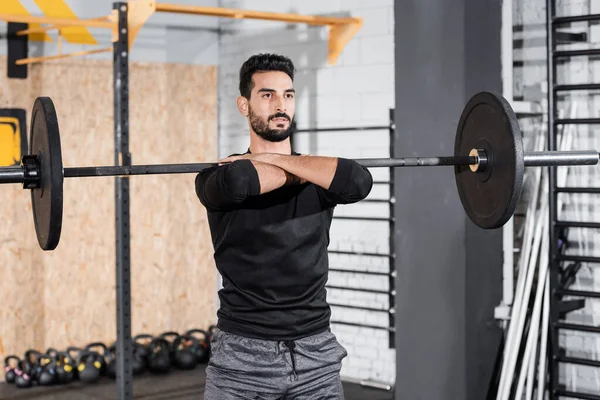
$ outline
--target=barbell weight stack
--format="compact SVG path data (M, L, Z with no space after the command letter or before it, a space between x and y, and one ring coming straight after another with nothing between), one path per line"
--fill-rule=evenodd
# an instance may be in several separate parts
M596 150L574 151L549 151L525 153L523 149L522 136L516 115L507 100L500 95L492 92L480 92L471 97L464 108L459 120L455 140L454 156L434 157L414 157L389 159L375 158L354 160L366 167L418 167L453 166L458 193L465 212L474 224L484 229L495 229L504 225L513 214L522 191L524 167L595 165L599 163L599 154ZM33 105L30 129L30 145L29 154L23 156L19 166L0 167L0 184L18 183L31 190L31 194L34 224L39 245L44 250L54 250L59 243L62 226L63 200L63 179L68 178L198 173L219 163L166 164L150 165L78 167L63 168L58 120L53 102L49 97L38 97Z

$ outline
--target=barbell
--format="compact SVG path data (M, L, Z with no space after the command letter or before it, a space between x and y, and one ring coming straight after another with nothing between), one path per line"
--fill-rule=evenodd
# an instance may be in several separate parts
M471 97L464 108L458 123L453 156L435 157L417 157L386 159L376 158L354 160L365 167L417 167L454 166L455 179L460 200L467 215L476 225L484 229L495 229L504 225L513 214L522 191L524 172L524 167L555 166L595 165L599 163L599 153L593 150L579 151L548 151L524 153L521 133L517 118L509 103L501 95L490 92L480 92ZM63 200L63 178L196 173L219 164L215 163L165 164L151 165L78 167L63 168L59 128L56 110L50 97L38 97L34 103L31 117L29 154L23 156L19 166L0 167L0 184L19 183L31 191L33 219L39 245L44 250L54 250L59 243L62 226Z

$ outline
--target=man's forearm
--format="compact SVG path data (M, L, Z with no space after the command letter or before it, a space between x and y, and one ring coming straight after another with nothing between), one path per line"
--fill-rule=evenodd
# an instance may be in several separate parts
M260 183L260 195L274 190L284 186L302 183L300 178L277 166L259 161L253 160L251 161L257 172Z
M311 156L296 156L270 153L272 154L265 154L266 157L260 161L280 168L297 177L303 180L311 182L327 190L330 186L336 172L338 161L337 157Z

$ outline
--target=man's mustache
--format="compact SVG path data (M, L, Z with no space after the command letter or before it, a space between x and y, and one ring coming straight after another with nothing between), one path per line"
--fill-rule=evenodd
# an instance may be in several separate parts
M291 121L291 117L284 113L277 113L269 117L269 121L270 121L276 118L284 118L288 120L289 121Z

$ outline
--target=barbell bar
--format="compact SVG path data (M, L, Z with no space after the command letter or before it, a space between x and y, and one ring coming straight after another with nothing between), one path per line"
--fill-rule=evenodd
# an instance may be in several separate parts
M458 123L455 141L454 156L428 157L411 157L387 159L379 158L354 159L364 167L422 167L453 166L457 188L464 209L470 219L478 226L484 229L495 229L504 225L513 214L521 194L525 167L598 165L600 154L593 150L571 151L547 151L523 153L522 137L517 118L509 103L501 95L490 92L480 92L471 97L464 108ZM63 168L57 115L52 100L48 97L38 97L34 103L31 120L29 154L23 156L19 166L0 167L0 184L22 184L24 189L31 189L33 218L39 245L44 250L54 250L59 243L62 226L63 188L64 178L200 173L205 169L215 167L219 163L197 163L78 167Z
M219 163L184 163L180 164L161 164L118 166L75 167L63 168L63 178L70 178L149 175L198 173L208 168L215 167ZM393 159L377 158L354 159L360 164L366 167L413 167L456 166L467 165L483 171L481 160L485 158L484 151L478 150L478 156L436 157L409 157ZM599 163L600 156L599 152L591 150L583 151L544 151L524 153L524 167L545 166L560 166L595 165ZM24 166L0 167L0 184L25 183L26 170ZM29 171L37 175L29 177L39 185L39 171Z

